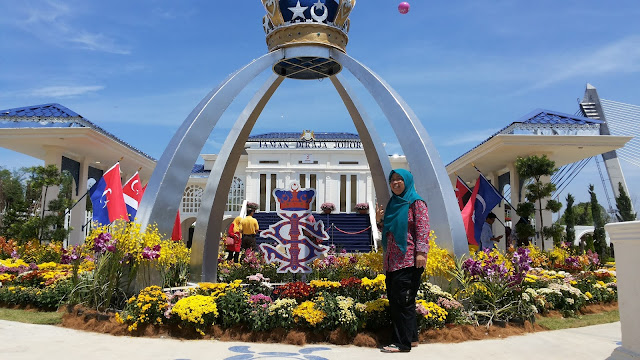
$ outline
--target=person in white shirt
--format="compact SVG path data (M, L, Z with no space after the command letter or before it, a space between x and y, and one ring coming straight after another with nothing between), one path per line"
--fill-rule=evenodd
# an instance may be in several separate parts
M492 211L487 216L487 218L483 226L480 238L480 245L478 250L481 251L487 249L493 249L494 245L494 242L498 242L503 236L494 237L492 230L492 225L497 217Z

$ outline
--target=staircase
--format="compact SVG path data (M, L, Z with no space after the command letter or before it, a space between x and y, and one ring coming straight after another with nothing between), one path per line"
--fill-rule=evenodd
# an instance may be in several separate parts
M322 245L334 245L338 249L344 249L348 252L368 252L372 250L372 234L368 214L335 214L313 213L315 220L324 222L325 230L329 235L329 239L324 241ZM259 212L253 215L258 222L260 231L265 230L282 219L274 212ZM258 237L256 238L257 244L266 243L276 243L273 239Z

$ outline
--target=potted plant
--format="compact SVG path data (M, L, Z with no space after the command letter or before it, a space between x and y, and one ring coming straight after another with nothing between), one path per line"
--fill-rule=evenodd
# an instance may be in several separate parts
M367 214L369 209L369 204L367 203L358 203L355 205L355 209L361 214Z
M321 209L325 214L329 214L335 210L336 208L334 204L330 202L326 202L321 205Z

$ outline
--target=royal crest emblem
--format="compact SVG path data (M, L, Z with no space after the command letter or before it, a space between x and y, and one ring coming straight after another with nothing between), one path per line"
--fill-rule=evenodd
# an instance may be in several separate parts
M260 247L267 263L277 263L281 266L276 270L280 273L310 273L311 269L308 264L328 251L328 247L315 243L310 237L320 240L327 240L329 236L325 229L322 221L312 221L310 205L315 197L315 189L300 189L298 184L294 182L290 185L290 190L280 189L274 189L273 194L277 201L277 214L283 219L262 232L261 237L274 239L278 245L262 243Z
M315 140L315 136L313 131L309 130L303 130L303 131L300 138L303 140L310 141Z

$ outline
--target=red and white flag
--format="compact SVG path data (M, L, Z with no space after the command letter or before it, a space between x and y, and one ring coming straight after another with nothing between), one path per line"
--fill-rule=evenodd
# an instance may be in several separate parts
M142 198L143 193L140 181L139 173L137 171L125 184L123 187L123 194L125 203L127 207L128 217L129 215L129 221L133 221L136 215L140 201Z

